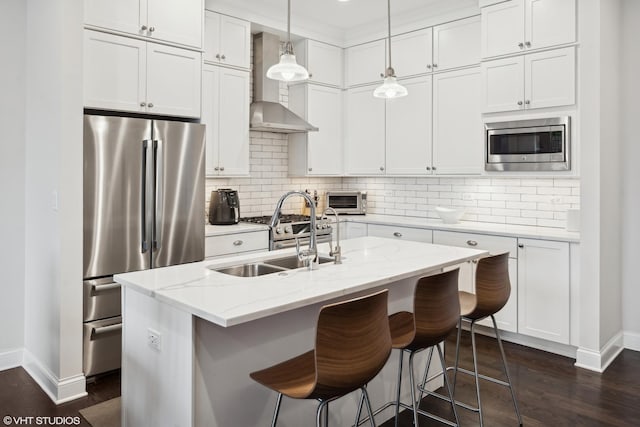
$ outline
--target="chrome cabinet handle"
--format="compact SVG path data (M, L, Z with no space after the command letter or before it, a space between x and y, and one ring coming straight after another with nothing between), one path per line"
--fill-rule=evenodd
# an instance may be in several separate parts
M313 76L313 74L311 73L309 73L309 78L312 78Z
M427 166L426 169L428 171L432 170L431 169L431 167Z
M215 55L216 59L220 59L220 54L219 53Z
M216 171L219 171L220 168L216 166L215 168L214 166L214 170Z
M145 25L142 25L141 27L141 31L145 31L149 28Z
M140 102L140 107L145 107L146 106L146 102Z
M223 53L223 55L221 55L221 59L224 60L226 59L226 57Z
M236 246L241 246L243 244L243 240L237 240L233 242L233 245Z
M309 167L308 170L310 172L312 172L313 168Z
M386 169L382 166L378 169L380 169L380 171L384 171Z
M380 77L383 78L384 78L384 73L380 73Z
M91 285L91 288L93 292L100 292L119 289L122 287L119 283L110 283L108 284L101 285L97 285L95 284Z
M96 327L92 328L91 336L93 337L94 336L110 332L120 331L122 328L122 324L120 323L118 324L100 327Z
M468 240L466 243L470 246L474 246L474 247L478 245L477 241L472 240Z
M221 168L220 166L220 171L224 171L225 168L222 166Z
M530 41L526 41L525 44L526 47L531 47L531 43Z
M438 64L432 64L432 65L434 69L438 67Z
M427 64L427 69L432 69L432 65L431 64Z
M146 212L147 186L147 167L148 147L150 140L142 140L141 166L142 170L141 177L141 219L140 217L141 225L141 246L140 253L146 253L149 248L147 232Z
M523 103L522 101L518 101L517 104L518 105L520 106L524 104Z
M525 104L528 105L530 105L531 101L530 103L530 100L525 100Z
M401 238L403 236L401 232L395 232L392 234L396 237Z
M522 248L524 248L524 244L518 244L518 248L524 249Z
M148 106L149 108L153 108L154 106L154 104L153 103L149 103Z
M435 171L436 169L436 167L434 166L432 166L432 170Z
M150 28L149 26L149 32L151 33L155 31L155 27L151 26Z
M518 42L518 47L521 49L525 48L524 47L524 45L521 41L519 44Z

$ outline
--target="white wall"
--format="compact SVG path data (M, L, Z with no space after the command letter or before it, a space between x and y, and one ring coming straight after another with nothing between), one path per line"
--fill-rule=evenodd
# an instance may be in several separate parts
M1 215L0 226L0 270L2 274L0 281L0 370L19 365L21 361L21 350L24 344L24 308L25 222L24 218L25 208L25 99L26 87L25 83L26 5L22 0L3 0L0 4L0 51L3 59L0 68L0 208Z
M624 231L622 256L623 260L622 278L623 282L623 309L624 317L623 322L625 333L625 345L640 352L640 311L637 307L637 303L640 299L640 281L638 271L638 259L640 259L640 221L638 221L640 209L640 191L637 186L640 181L640 169L637 162L640 157L640 140L638 136L638 120L640 116L640 105L637 100L640 93L640 82L637 77L640 73L640 50L637 45L640 38L640 2L636 0L624 0L622 8L623 21L622 30L622 66L621 85L625 89L622 95L622 142L623 162L622 172L623 226Z
M25 354L25 367L55 402L60 402L85 393L82 371L82 103L82 36L83 2L79 0L29 0L27 4L27 33L26 158L26 183Z

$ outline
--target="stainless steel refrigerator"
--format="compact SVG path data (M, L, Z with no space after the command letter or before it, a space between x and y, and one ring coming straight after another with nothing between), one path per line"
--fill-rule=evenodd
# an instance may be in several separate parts
M84 122L83 242L84 260L84 374L89 376L119 368L121 360L121 296L119 284L113 282L113 274L199 261L204 258L204 215L205 211L204 168L205 154L204 125L195 123L110 116L84 115Z

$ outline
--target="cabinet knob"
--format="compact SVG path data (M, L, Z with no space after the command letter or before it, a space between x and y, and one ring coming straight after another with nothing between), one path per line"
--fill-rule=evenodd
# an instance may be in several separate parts
M474 246L474 247L478 245L477 241L473 240L469 240L465 243L470 246Z
M380 171L384 171L385 168L382 166L378 169L380 169Z
M140 102L140 107L145 107L146 106L146 102Z
M243 240L237 240L233 242L233 245L236 246L241 246L243 244Z
M432 166L432 170L435 171L436 169L436 167L434 166Z
M222 165L220 168L220 171L224 171L225 169Z
M313 74L311 73L309 73L309 78L312 78L313 76Z
M151 108L155 107L154 106L154 104L152 103L148 103L148 107Z
M520 42L519 44L518 42L518 46L521 50L522 49L524 48L524 43Z
M313 170L313 168L309 167L308 170L310 172L314 171Z
M383 78L384 78L384 73L380 73L380 77Z
M429 167L428 165L426 168L427 171L430 171L431 169L430 165Z
M152 33L155 31L155 27L151 26L150 28L149 26L149 32Z
M526 41L525 44L526 47L531 47L531 43L530 41Z
M438 66L438 64L432 64L433 68L437 68Z
M216 59L220 59L220 54L219 53L215 55Z
M518 244L518 248L522 248L520 249L524 248L524 244Z
M217 167L214 167L215 172L216 171L219 171L219 167L215 166Z
M141 27L141 31L145 31L149 28L145 25L142 25Z
M395 232L392 234L396 237L401 238L403 236L402 233L398 232Z
M523 104L523 102L522 101L518 101L517 104L517 105L522 106Z
M427 69L432 69L432 65L431 64L427 64L426 68L427 66Z
M226 57L223 53L221 56L222 61L223 60L227 59L226 58Z
M530 105L531 101L530 103L530 100L525 100L525 104L528 105Z

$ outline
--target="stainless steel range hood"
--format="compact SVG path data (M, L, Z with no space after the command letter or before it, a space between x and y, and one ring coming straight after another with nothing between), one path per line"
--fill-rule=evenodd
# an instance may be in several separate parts
M312 131L318 131L318 128L313 126L278 102L279 98L279 82L266 77L266 72L270 66L279 62L279 36L263 32L254 36L254 101L251 105L250 112L250 130L283 133L302 133Z

